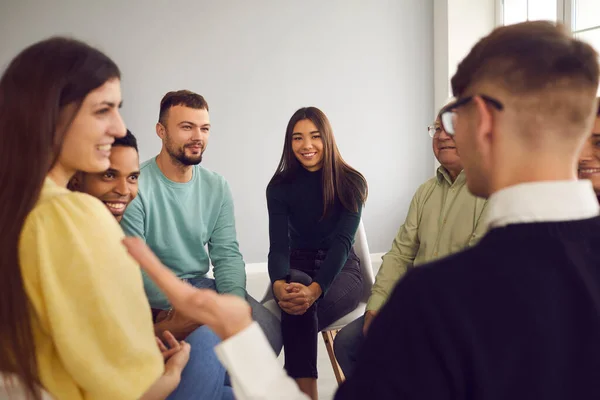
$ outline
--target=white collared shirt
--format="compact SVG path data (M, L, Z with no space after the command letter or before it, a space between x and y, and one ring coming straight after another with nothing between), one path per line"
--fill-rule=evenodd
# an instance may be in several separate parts
M593 218L599 215L600 208L590 180L582 180L580 181L552 181L525 183L509 187L495 193L488 199L487 210L488 214L486 220L489 229L502 227L510 224L542 222L553 222Z

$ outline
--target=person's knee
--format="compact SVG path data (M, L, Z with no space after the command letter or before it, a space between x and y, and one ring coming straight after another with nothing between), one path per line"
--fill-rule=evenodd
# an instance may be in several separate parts
M304 272L295 269L291 269L290 272L290 282L296 283L300 283L306 286L310 285L313 281L311 277L307 274Z
M219 338L208 326L204 325L194 330L185 340L187 342L191 345L192 352L195 348L202 347L213 347L220 343L221 340Z
M344 355L356 351L362 341L363 335L362 330L364 318L362 317L344 327L336 336L334 340L334 352L336 355Z

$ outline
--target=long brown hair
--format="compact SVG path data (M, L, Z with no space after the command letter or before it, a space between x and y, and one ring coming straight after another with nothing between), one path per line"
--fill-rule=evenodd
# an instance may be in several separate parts
M365 203L368 195L368 187L364 176L346 163L341 156L337 146L329 120L321 110L315 107L304 107L295 112L288 123L286 130L283 152L279 165L269 185L292 180L299 168L303 168L292 150L293 129L297 122L307 119L312 122L320 133L323 146L322 178L323 196L323 218L327 213L329 207L333 205L337 197L346 209L357 213L360 206Z
M39 42L25 49L13 59L0 79L0 132L2 144L0 148L0 224L2 230L0 237L0 347L0 373L4 375L13 374L19 379L31 396L40 399L40 383L31 323L31 309L24 287L18 256L20 235L27 216L38 200L45 177L59 156L65 132L87 94L111 79L120 77L119 68L106 55L84 43L71 39L57 37Z

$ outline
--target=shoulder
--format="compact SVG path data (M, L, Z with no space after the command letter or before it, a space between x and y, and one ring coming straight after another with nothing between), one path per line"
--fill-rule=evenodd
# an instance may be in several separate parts
M437 187L439 186L439 181L437 177L432 177L420 185L417 189L413 197L413 199L417 200L421 200L423 199Z
M271 180L267 186L266 193L268 198L276 198L281 199L292 184L291 182L285 182L280 179L276 180Z
M143 162L140 166L140 177L148 176L152 176L155 175L155 168L156 164L155 157L152 158Z
M73 192L64 189L64 191L58 192L43 196L28 216L23 227L23 235L47 232L53 237L60 239L74 235L86 235L86 232L96 237L104 235L123 235L116 221L105 206L96 198L85 193Z
M138 182L141 191L147 190L152 188L156 186L155 181L159 178L157 173L159 171L156 165L155 157L145 161L140 165L140 174Z
M194 168L194 173L197 174L199 179L202 183L212 185L210 186L229 187L227 180L221 175L200 165L196 165Z

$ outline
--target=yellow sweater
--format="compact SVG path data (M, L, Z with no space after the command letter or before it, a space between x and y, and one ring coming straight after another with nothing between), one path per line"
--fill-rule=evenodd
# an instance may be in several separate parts
M21 237L19 249L20 264L26 291L32 307L33 330L40 375L42 383L55 399L65 400L86 399L119 400L133 400L139 398L163 372L164 364L154 338L150 309L144 294L141 273L138 266L120 243L124 235L113 217L100 201L85 194L71 192L46 179L39 201L27 218Z

